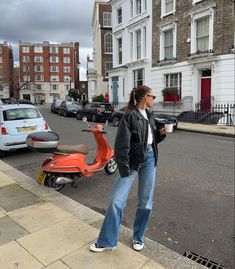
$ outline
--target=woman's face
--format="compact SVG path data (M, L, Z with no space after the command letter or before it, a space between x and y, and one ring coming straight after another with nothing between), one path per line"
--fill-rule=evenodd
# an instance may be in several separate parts
M156 97L153 92L152 90L149 92L148 93L145 97L146 102L146 106L148 107L152 107L154 102L154 100Z

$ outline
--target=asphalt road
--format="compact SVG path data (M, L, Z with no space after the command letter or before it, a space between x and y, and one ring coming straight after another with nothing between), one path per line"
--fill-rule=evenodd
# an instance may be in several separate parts
M176 131L168 136L166 140L159 145L159 157L157 177L157 185L153 212L146 235L150 238L181 254L188 250L217 262L224 264L229 268L234 268L234 142L233 138L186 132ZM104 172L89 178L81 179L77 189L67 185L61 192L65 195L103 214L106 210L114 179L114 175L108 176ZM70 145L81 143L88 143L90 150L88 161L94 158L96 146L92 136L80 131L85 128L84 123L73 118L66 118L50 113L48 108L40 108L42 113L53 131L59 133L61 142ZM40 162L48 156L48 154L39 154L25 149L6 156L3 160L17 169L34 178L39 170ZM134 221L137 187L136 181L130 193L123 220L123 224L131 228ZM108 141L113 145L117 128L108 125L106 129L112 133L107 135Z

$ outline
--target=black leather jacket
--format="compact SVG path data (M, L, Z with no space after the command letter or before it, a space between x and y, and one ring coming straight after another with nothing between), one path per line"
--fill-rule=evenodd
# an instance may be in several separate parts
M117 163L119 172L121 177L129 177L132 169L139 171L138 170L141 164L145 161L147 149L148 129L148 122L143 116L137 108L134 109L125 113L120 122L117 133L115 143L114 149L115 153L115 159ZM150 111L146 110L150 125L153 136L153 147L155 155L155 164L157 164L157 160L158 154L157 144L163 140L160 134L160 132L155 123L155 119Z

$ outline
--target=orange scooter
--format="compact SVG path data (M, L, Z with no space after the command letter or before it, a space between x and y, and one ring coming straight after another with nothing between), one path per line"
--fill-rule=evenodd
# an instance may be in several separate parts
M28 147L39 152L52 152L51 156L42 162L41 167L42 171L38 177L38 182L56 190L60 190L67 184L72 184L74 187L80 177L89 177L103 170L103 168L108 175L115 173L117 166L114 157L114 152L104 135L106 132L101 124L97 124L95 127L91 127L88 123L86 118L83 118L83 122L88 124L89 128L81 131L93 134L97 144L96 158L92 164L86 164L86 155L88 154L89 150L87 145L83 144L71 146L62 145L58 146L59 138L57 134L52 132L44 133L40 132L29 135L26 140Z

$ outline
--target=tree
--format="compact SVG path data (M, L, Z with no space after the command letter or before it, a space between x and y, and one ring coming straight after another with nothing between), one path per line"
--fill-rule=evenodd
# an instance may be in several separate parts
M77 101L79 99L80 95L78 90L76 89L72 89L74 88L70 89L68 92L68 95L74 99L74 101Z

